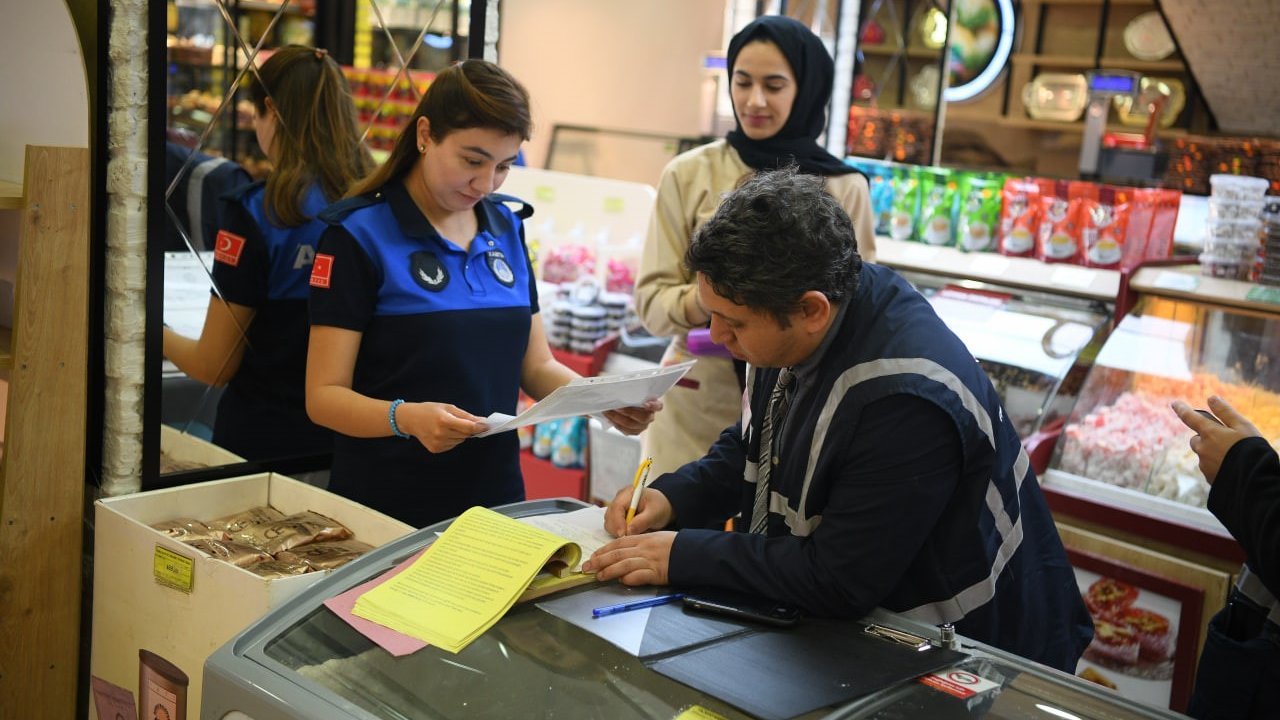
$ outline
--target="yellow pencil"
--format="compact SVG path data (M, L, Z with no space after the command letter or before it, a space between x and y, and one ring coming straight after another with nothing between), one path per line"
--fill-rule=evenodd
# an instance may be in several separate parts
M626 523L628 527L633 519L638 507L639 500L645 485L647 479L648 471L652 463L652 457L643 460L637 469L633 482L633 491L626 517Z

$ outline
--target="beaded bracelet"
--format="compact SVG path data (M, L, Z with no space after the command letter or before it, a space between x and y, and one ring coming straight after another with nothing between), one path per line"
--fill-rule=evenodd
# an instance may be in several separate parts
M388 414L388 419L390 427L394 435L401 438L409 438L412 436L402 431L398 426L396 422L395 415L397 408L406 401L402 399L396 399L390 403Z

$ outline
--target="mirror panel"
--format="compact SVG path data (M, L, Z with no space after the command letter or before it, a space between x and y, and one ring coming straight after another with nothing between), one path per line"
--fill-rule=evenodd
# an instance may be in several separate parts
M458 0L353 0L326 2L311 0L167 0L166 172L164 193L165 235L149 241L163 244L165 258L164 323L188 338L198 338L208 311L218 311L221 301L212 274L222 194L251 181L265 179L271 168L257 141L249 89L256 68L277 48L291 44L323 46L316 38L329 38L333 48L326 48L340 65L350 86L363 142L381 163L436 71L465 56L471 3ZM190 379L168 360L163 363L161 416L166 438L186 435L209 441L222 390ZM163 457L160 473L191 469L189 464ZM327 457L290 460L315 470L327 466ZM246 328L235 324L242 338ZM254 458L269 463L277 458Z

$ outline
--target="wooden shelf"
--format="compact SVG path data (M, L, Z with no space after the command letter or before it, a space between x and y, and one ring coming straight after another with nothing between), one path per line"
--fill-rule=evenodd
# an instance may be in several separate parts
M959 112L949 107L947 113L947 120L965 123L991 123L1010 128L1069 133L1079 134L1083 132L1084 126L1083 121L1063 121L1043 120L1026 117L1004 117L974 112ZM1144 127L1110 124L1106 128L1107 132L1124 133L1141 133ZM1180 137L1188 134L1185 130L1178 128L1161 128L1156 131L1158 137Z
M1105 0L1023 0L1024 4L1095 7L1099 7L1103 4ZM1109 0L1109 4L1113 7L1120 6L1155 6L1155 0Z
M1132 289L1144 294L1199 301L1208 301L1217 304L1271 314L1280 314L1280 304L1249 298L1250 292L1261 286L1245 281L1223 279L1200 275L1198 265L1180 267L1142 268L1135 273L1129 285Z
M0 181L0 209L22 209L25 205L25 200L22 185L4 181Z
M1094 69L1095 64L1092 58L1075 55L1045 55L1029 53L1017 53L1010 58L1015 65L1029 65L1081 70ZM1186 72L1186 64L1179 60L1144 61L1132 58L1103 57L1096 67L1116 69L1124 69L1145 72Z
M888 56L903 55L909 58L935 60L939 59L942 51L913 47L901 47L892 45L876 44L859 44L858 49L866 55Z
M1075 121L1069 122L1010 117L1002 120L1002 125L1009 127L1075 133L1082 133L1084 126L1083 121ZM1123 133L1142 133L1144 128L1140 126L1110 124L1106 126L1106 132ZM1186 130L1178 128L1161 128L1156 131L1157 137L1181 137L1187 134Z
M7 327L0 327L0 370L12 368L13 364L12 339L12 329Z

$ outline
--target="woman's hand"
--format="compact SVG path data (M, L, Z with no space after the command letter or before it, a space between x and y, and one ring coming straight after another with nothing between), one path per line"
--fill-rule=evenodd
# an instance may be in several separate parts
M469 413L451 404L431 402L411 403L406 402L396 407L396 424L400 430L413 436L432 453L442 453L452 449L466 439L485 430L484 419Z
M652 423L657 412L661 410L663 406L661 399L653 399L645 402L642 406L622 408L604 412L603 415L622 433L628 435L636 435L642 432Z
M1223 399L1217 396L1209 396L1208 401L1209 409L1221 422L1203 416L1183 401L1174 401L1171 406L1180 420L1197 434L1190 439L1190 447L1199 457L1199 466L1206 480L1211 484L1215 481L1223 459L1231 447L1242 439L1261 436L1260 431L1248 420Z

